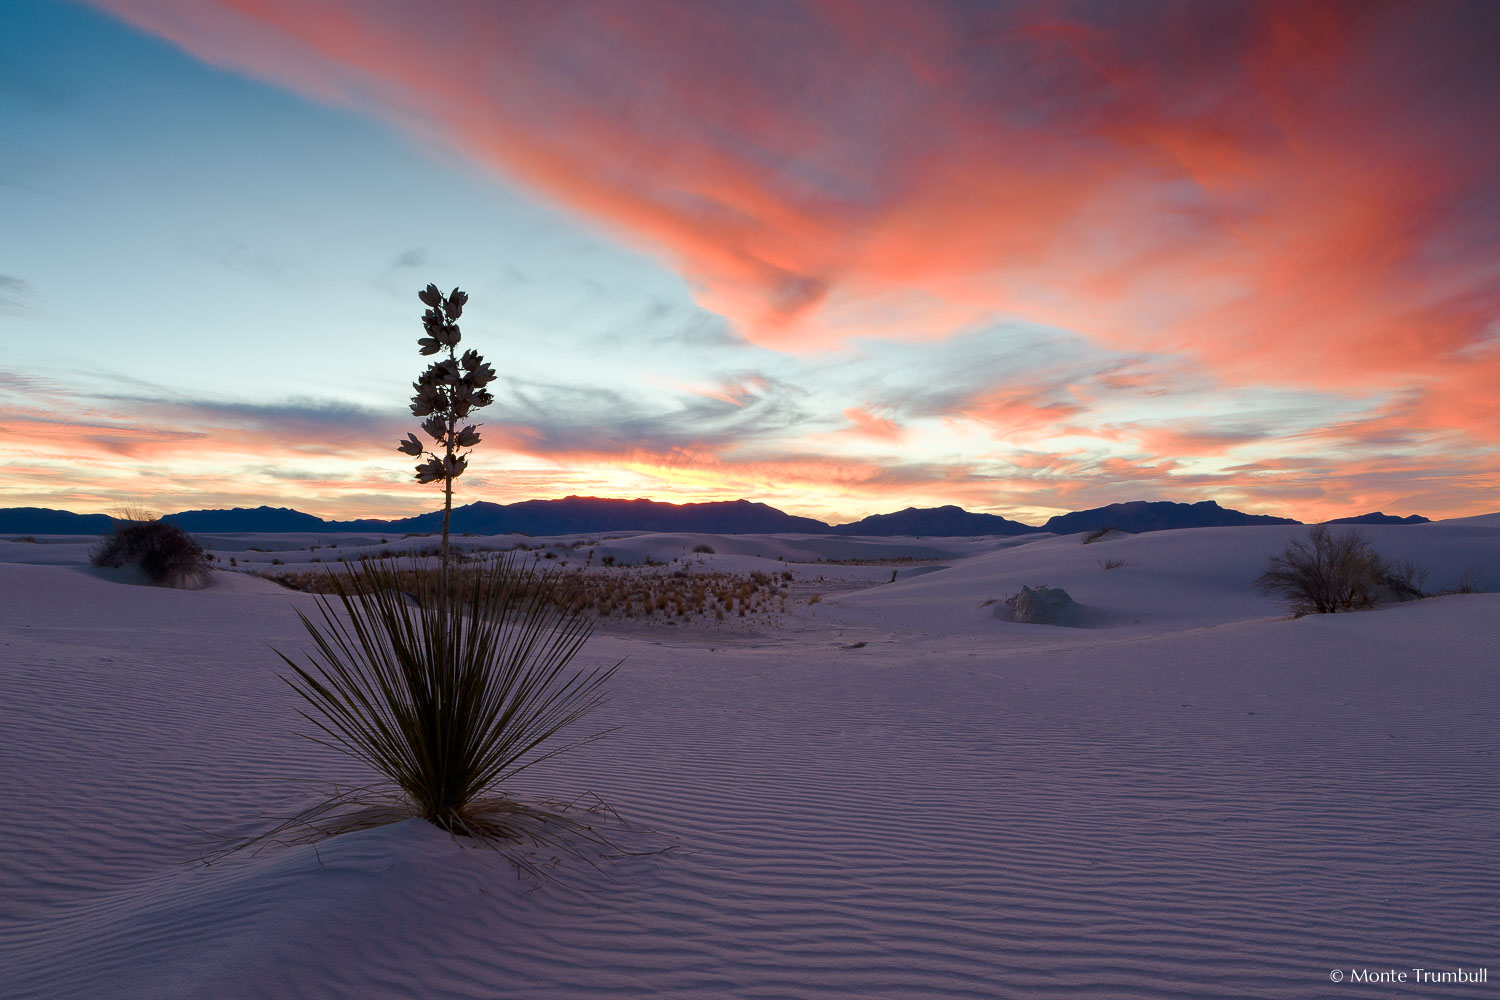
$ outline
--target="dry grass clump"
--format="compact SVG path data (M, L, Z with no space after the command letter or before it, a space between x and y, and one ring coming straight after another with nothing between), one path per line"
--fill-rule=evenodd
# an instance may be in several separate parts
M793 577L789 570L779 574L675 571L668 574L655 567L590 568L546 575L544 599L572 613L591 612L601 618L680 620L710 617L717 620L786 610L786 591ZM393 570L397 590L418 600L438 579L438 569L405 564ZM335 582L327 572L301 571L261 574L294 589L323 594L335 593ZM458 600L469 600L477 589L482 593L489 580L482 567L462 566L452 568L450 583ZM359 575L338 580L348 590L365 586ZM540 574L532 585L542 585Z
M776 578L764 573L738 574L723 572L688 573L680 570L669 574L630 569L609 573L574 573L565 578L571 595L602 617L649 618L658 615L668 618L713 617L718 621L730 616L740 617L785 609L785 598Z
M1472 564L1464 567L1454 582L1439 592L1444 595L1482 593L1486 592L1486 582L1484 573L1481 567Z
M339 567L329 564L316 570L264 571L260 575L295 590L321 595L366 594L377 584L401 594L419 605L434 599L441 582L441 571L437 566L414 559L405 561L383 560L365 555L353 560L340 560ZM450 588L455 600L462 602L490 598L489 588L495 584L490 563L480 564L470 562L451 570ZM550 600L556 581L555 574L529 574L524 584L514 580L506 582L506 586L513 599L531 598L533 594L525 588L544 587Z
M153 584L174 587L203 586L209 581L211 573L207 554L198 541L175 523L155 520L117 522L110 533L103 537L90 556L93 566L117 568L129 565L137 565Z
M875 558L837 558L795 559L791 561L801 564L863 566L868 565L876 566L887 565L936 565L945 561L937 558L902 556Z

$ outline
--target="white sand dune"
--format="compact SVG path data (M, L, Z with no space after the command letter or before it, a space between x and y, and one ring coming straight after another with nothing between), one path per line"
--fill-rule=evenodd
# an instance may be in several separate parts
M262 997L1387 997L1409 987L1329 983L1330 969L1488 968L1500 982L1500 594L1461 594L1354 614L1288 619L1249 586L1269 555L1301 528L1260 527L1164 532L1081 545L1079 535L1030 541L637 535L598 543L667 562L708 543L707 566L779 566L827 584L826 597L727 645L710 630L603 631L581 656L590 665L625 659L598 724L622 726L612 737L527 773L520 791L533 796L599 795L674 852L620 860L604 874L566 858L557 872L571 887L521 879L498 853L471 849L420 821L195 864L211 837L259 830L317 800L333 784L368 780L358 765L295 735L308 730L271 650L308 646L293 609L314 601L254 577L223 572L202 592L123 585L83 569L85 548L0 542L0 997ZM1385 554L1431 566L1434 587L1473 565L1500 586L1500 517L1366 530ZM1064 587L1096 616L1084 629L998 622L983 602L1037 582ZM924 561L880 566L795 561L874 558L881 551ZM1493 985L1429 987L1417 996L1491 996Z

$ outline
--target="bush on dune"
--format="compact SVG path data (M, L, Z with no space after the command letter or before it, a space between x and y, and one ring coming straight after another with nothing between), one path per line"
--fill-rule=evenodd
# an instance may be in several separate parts
M1428 596L1419 588L1426 574L1410 563L1389 564L1376 552L1365 534L1355 528L1336 535L1321 524L1311 527L1306 541L1294 539L1280 555L1271 557L1267 570L1254 583L1262 593L1279 597L1287 609L1296 615L1343 612L1371 607L1384 597L1405 600Z
M91 554L92 565L99 567L118 568L130 565L137 565L149 580L156 585L178 587L205 585L211 577L207 553L191 535L175 524L157 520L134 520L117 522L110 533L104 536Z

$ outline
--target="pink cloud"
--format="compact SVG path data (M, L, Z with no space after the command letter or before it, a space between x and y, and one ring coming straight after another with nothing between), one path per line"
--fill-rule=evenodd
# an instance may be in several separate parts
M978 394L955 407L950 415L986 424L996 436L1022 433L1054 433L1060 429L1064 421L1083 412L1085 408L1079 402L1051 398L1056 390L1045 386L1006 386Z
M1459 3L1413 5L1240 3L1101 8L1087 21L1069 4L1021 3L985 10L902 2L790 4L767 10L666 2L491 5L454 0L417 7L388 0L94 0L102 7L201 56L330 102L355 105L459 150L672 261L698 286L700 298L765 345L802 348L877 329L894 314L907 334L940 334L996 310L1058 323L1131 349L1187 350L1232 377L1321 385L1366 384L1397 372L1427 371L1474 340L1496 313L1492 233L1464 212L1496 212L1495 73L1468 77L1453 66L1484 57L1491 21Z
M852 424L851 431L861 435L882 440L897 441L904 437L904 430L894 421L888 418L878 417L864 409L855 406L844 410L843 414Z

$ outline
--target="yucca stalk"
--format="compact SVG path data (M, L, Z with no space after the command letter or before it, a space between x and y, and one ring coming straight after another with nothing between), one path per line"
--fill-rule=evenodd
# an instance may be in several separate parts
M550 598L551 575L535 568L521 568L508 555L490 564L464 599L443 600L427 586L413 604L401 590L396 567L373 561L349 566L350 579L331 574L335 600L319 596L320 623L298 611L317 648L306 667L277 651L294 673L283 678L309 703L302 715L323 733L314 740L358 758L402 791L419 815L445 830L472 835L492 835L477 807L503 783L534 764L598 738L602 732L570 738L564 733L604 702L603 687L617 667L570 671L569 665L592 631L593 621L584 613L557 606Z
M441 553L442 590L439 595L439 604L446 604L449 597L447 584L450 572L450 527L454 481L467 469L468 453L458 453L481 442L477 424L459 428L458 423L474 410L490 405L494 398L484 387L496 378L493 370L475 350L468 350L460 357L455 350L462 337L458 323L469 296L456 287L446 297L431 283L417 295L427 308L422 318L425 335L418 340L420 354L427 357L446 350L448 357L431 363L413 387L416 391L409 406L414 416L425 417L421 428L442 450L442 455L428 450L413 433L396 447L404 454L428 459L415 468L415 481L425 484L441 481L444 489Z

